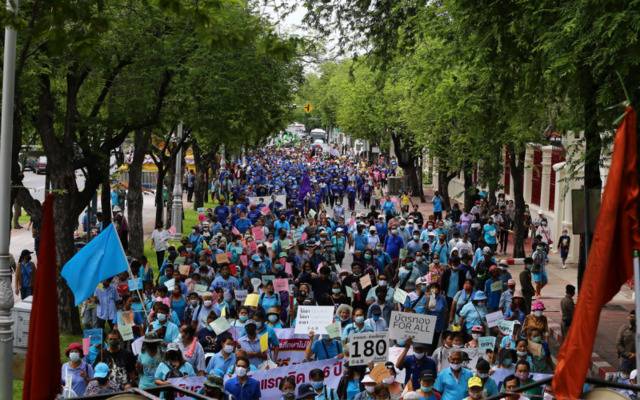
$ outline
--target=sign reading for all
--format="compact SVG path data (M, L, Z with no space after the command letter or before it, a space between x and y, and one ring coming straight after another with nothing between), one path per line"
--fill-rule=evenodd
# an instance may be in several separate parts
M389 339L404 340L410 337L417 343L432 344L437 318L436 316L426 315L421 314L392 311L391 314L389 330Z

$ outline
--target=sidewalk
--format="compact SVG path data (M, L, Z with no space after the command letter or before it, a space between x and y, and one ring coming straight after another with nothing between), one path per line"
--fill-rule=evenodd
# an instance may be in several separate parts
M605 379L609 373L616 371L618 364L616 346L617 333L620 326L627 324L628 312L634 308L633 290L624 285L616 296L602 309L594 346L592 353L592 363L591 371L593 375ZM558 343L558 348L562 341L560 326L561 316L560 303L565 294L565 288L568 283L577 287L577 263L567 263L567 269L562 269L559 253L552 251L549 257L550 261L547 267L549 282L542 291L541 300L545 303L546 309L545 314L549 320L551 334ZM413 202L418 205L426 220L428 216L432 214L432 208L431 199L433 195L433 189L426 186L425 191L426 203L420 203L419 198L413 197ZM510 271L519 286L518 277L524 265L510 265ZM513 250L513 235L510 235L507 255L497 255L498 259L511 257ZM528 256L531 249L531 243L529 238L525 243L525 250ZM577 302L578 295L573 299Z

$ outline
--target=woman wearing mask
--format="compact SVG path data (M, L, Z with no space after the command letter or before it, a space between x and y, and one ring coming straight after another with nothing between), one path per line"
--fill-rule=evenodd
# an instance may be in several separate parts
M404 307L404 311L407 312L413 311L413 312L422 314L425 313L427 302L428 296L426 292L426 283L425 279L421 277L416 280L415 285L415 290L409 293L405 300Z
M167 385L171 383L167 379L189 376L195 376L196 374L191 364L185 361L183 357L178 344L176 343L169 343L164 357L164 361L157 367L155 375L155 381L156 385Z
M482 325L487 312L486 303L487 298L483 291L478 291L473 294L472 302L463 306L460 312L460 324L466 332L470 332L474 325Z
M338 386L336 391L339 398L342 399L351 400L355 399L358 394L364 390L364 386L361 381L361 373L360 368L356 368L348 366L348 362L345 366L345 371L338 384Z
M519 360L516 365L515 370L515 375L520 381L520 386L528 385L535 382L532 378L530 372L530 364L523 360ZM523 395L530 396L533 398L541 398L543 393L543 385L521 392Z
M439 337L446 327L447 321L446 315L447 305L447 300L440 292L440 285L436 282L432 282L429 286L429 290L430 292L427 300L426 309L426 314L429 315L436 316L437 318L434 331L434 335L432 343L439 343ZM435 346L429 344L428 349L428 354L431 354L435 350Z
M258 303L259 307L265 312L273 307L279 307L281 303L280 302L280 298L279 294L274 292L273 281L269 281L263 286L264 291L260 294Z
M531 363L530 365L532 372L539 373L552 373L554 369L553 362L551 358L548 342L544 341L540 331L537 329L531 328L528 332L529 347L531 347ZM534 351L534 348L539 350ZM535 342L535 345L531 344Z
M89 382L93 377L94 372L92 367L83 360L83 354L82 345L79 343L71 343L64 352L69 359L69 361L62 365L61 374L62 383L65 388L64 394L73 392L76 395L68 397L83 396Z
M15 290L16 295L20 294L22 300L33 294L33 289L35 280L36 270L34 263L31 260L31 251L24 249L20 256L16 267Z
M342 336L342 342L348 342L349 334L356 333L373 332L372 328L365 323L365 313L363 309L358 308L353 312L354 318L353 322L349 324L343 329Z
M463 289L457 292L453 299L452 304L450 311L448 324L454 324L452 323L458 324L459 320L459 314L461 310L467 303L471 302L474 293L473 290L473 283L474 283L472 279L465 279L463 285Z
M349 304L350 300L344 293L341 286L340 282L336 281L332 282L332 286L330 298L331 303L337 308L342 304Z
M235 328L237 333L238 337L244 336L244 326L246 322L249 318L249 309L245 306L240 306L238 310L238 318L231 322L231 326Z
M483 337L484 329L482 325L476 325L472 327L471 332L471 339L470 341L466 343L465 347L470 348L477 348L478 346L478 340L482 335Z
M504 315L504 319L510 321L518 321L519 323L523 323L525 319L526 315L526 311L524 308L524 299L521 291L518 290L514 292L510 306L505 310Z
M548 340L549 331L547 318L543 314L545 307L543 302L539 300L535 300L532 305L532 313L525 318L524 323L522 329L525 335L529 336L529 330L534 329L541 331L543 336L543 340Z
M109 372L110 374L109 366L105 363L100 362L96 366L94 372L94 379L90 382L87 387L84 394L86 396L109 394L115 393L119 391L117 384L109 380Z
M295 377L291 376L285 376L281 381L279 385L279 389L282 395L280 400L290 400L295 399L295 394L296 384Z
M147 333L144 338L140 354L138 355L137 364L137 369L139 372L139 382L138 387L141 389L147 389L155 386L155 371L162 361L162 355L160 349L160 344L163 341L154 333Z
M352 316L353 308L347 304L343 304L338 307L336 313L335 321L341 323L341 329L345 329L348 325L352 323Z
M482 382L482 392L483 398L491 397L498 394L498 387L496 383L489 375L490 367L490 363L484 359L480 358L476 364L476 376L480 378Z
M515 372L515 363L517 359L516 351L513 349L504 349L504 348L499 351L498 356L498 365L494 370L491 376L495 382L499 389L500 389L504 379Z
M184 322L184 313L186 308L188 304L185 299L182 292L180 285L175 285L172 292L170 299L170 306L172 310L176 313L180 322Z
M532 360L530 353L529 355L528 346L528 341L525 339L519 339L517 342L516 347L516 351L517 361L526 361L530 367Z
M184 359L188 362L199 375L204 375L205 365L205 354L202 346L195 336L195 331L193 327L185 324L180 329L180 339L177 343Z
M268 309L267 314L267 318L266 325L271 328L274 329L281 329L284 327L281 321L280 320L280 308L276 306L277 307L272 307Z
M377 384L375 380L373 380L367 373L361 382L365 389L355 396L354 400L374 400L373 393Z
M233 368L235 364L236 359L235 350L235 342L232 337L228 337L221 342L222 346L221 350L217 353L210 359L206 369L207 374L213 374L217 370L222 371L225 373Z
M401 394L403 390L403 385L397 381L397 372L394 366L393 362L388 361L384 364L389 372L389 376L382 379L382 385L388 390L391 400L398 400L401 398Z

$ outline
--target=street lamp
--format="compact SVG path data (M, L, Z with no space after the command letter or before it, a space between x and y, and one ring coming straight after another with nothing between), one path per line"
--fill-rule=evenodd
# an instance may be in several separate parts
M0 361L3 366L0 370L0 398L7 399L12 398L13 384L12 380L13 336L13 327L12 310L14 303L11 285L12 279L9 248L10 240L10 206L13 128L15 76L15 64L16 42L17 33L11 26L7 25L5 31L2 101L0 124ZM17 0L7 0L6 7L9 12L17 12Z
M178 126L176 142L179 147L176 157L176 162L174 178L173 198L172 205L172 225L175 229L174 237L179 240L182 236L182 214L183 210L182 203L182 148L183 124L181 121Z

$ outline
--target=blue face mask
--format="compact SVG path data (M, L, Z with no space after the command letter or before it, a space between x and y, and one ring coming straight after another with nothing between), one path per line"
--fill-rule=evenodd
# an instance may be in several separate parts
M380 319L380 315L373 315L372 317L374 321L378 321Z
M359 324L363 323L364 321L364 317L362 316L359 316L355 317L355 322Z
M324 385L323 381L313 381L312 383L311 381L312 386L316 391L322 389Z
M432 388L432 386L425 386L421 385L420 388L423 392L431 392Z

